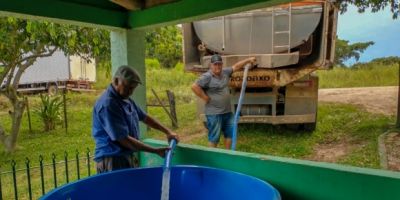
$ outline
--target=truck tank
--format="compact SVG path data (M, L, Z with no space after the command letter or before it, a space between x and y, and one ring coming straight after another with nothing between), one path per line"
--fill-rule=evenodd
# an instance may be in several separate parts
M241 112L240 123L296 124L311 130L315 129L316 125L318 94L318 78L313 72L319 69L330 69L333 63L336 34L337 15L338 9L331 1L303 1L228 15L194 22L182 25L183 33L185 71L201 74L208 70L210 65L210 59L213 54L221 54L225 68L228 67L243 59L253 56L257 58L258 67L248 72L246 93ZM234 72L230 81L232 111L235 112L244 71ZM203 112L204 102L198 100L198 113L201 119L205 120Z

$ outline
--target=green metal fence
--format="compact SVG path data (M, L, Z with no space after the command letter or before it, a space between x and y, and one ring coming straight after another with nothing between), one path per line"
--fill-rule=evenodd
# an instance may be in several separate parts
M75 151L74 155L69 155L68 152L64 152L64 155L59 155L51 154L47 160L41 154L35 162L29 158L25 158L25 162L19 163L11 159L10 163L0 167L0 200L7 199L36 199L53 189L64 184L95 174L95 165L90 150L88 149L84 152Z

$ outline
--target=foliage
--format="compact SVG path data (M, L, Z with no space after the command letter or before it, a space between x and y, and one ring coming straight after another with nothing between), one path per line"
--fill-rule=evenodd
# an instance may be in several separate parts
M335 64L341 66L345 66L344 62L349 59L353 58L357 61L359 60L360 56L360 54L364 52L368 47L374 44L375 43L371 41L367 42L363 42L351 44L349 44L349 41L345 40L338 39L336 40L335 59Z
M56 96L52 97L49 95L44 95L40 94L41 104L39 109L35 110L35 112L39 115L41 119L44 124L44 130L47 131L54 130L55 128L56 123L62 120L62 114L63 102L61 96Z
M175 94L176 100L182 103L187 103L193 101L195 97L189 86L196 80L197 76L191 73L184 72L182 63L178 63L175 68L169 69L161 68L163 69L156 69L149 67L146 68L146 74L152 74L146 77L147 92L147 102L151 104L156 104L158 103L150 89L155 90L163 101L167 102L167 96L165 95L165 91L168 90L172 91Z
M400 57L394 56L390 56L388 57L378 58L374 59L369 62L363 63L357 63L352 66L352 68L356 68L360 69L365 68L370 68L377 65L392 66L399 65L400 63Z
M319 88L331 88L354 87L360 87L383 86L394 86L398 85L399 64L386 65L372 62L367 64L359 65L349 68L339 67L335 67L331 70L321 70L317 71L319 78Z
M182 59L182 36L181 29L177 26L167 26L165 27L157 28L147 32L145 37L146 45L146 58L156 58L160 62L163 67L172 68Z
M145 63L146 69L160 69L160 62L156 59L145 59Z
M400 1L398 0L340 0L336 1L339 3L341 13L347 12L347 8L349 4L355 5L358 9L359 12L363 12L370 7L372 12L377 12L384 9L386 7L390 6L390 9L393 14L392 16L394 20L398 17L400 10L399 11L400 5Z
M4 95L10 102L12 106L11 117L12 121L10 133L6 133L3 127L0 126L0 140L8 151L13 151L15 147L22 117L25 107L25 102L22 96L16 92L19 81L24 71L34 63L38 58L51 56L56 51L61 50L67 55L77 55L87 59L93 57L97 57L101 60L104 57L109 57L109 34L102 30L77 26L53 23L45 21L26 20L10 17L2 17L0 20L0 66L5 66L0 75L0 83L5 83L0 90L0 95Z

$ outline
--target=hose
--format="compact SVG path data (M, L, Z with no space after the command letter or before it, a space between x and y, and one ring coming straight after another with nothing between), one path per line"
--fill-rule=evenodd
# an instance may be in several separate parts
M250 65L246 65L244 71L242 85L238 102L236 110L234 117L233 128L233 134L232 139L231 150L235 150L236 149L236 145L238 130L238 124L240 117L240 113L243 101L246 88L247 84L247 80L248 72Z
M172 158L172 154L174 153L172 153L176 145L176 140L174 139L173 138L170 142L169 146L170 150L168 150L166 155L164 164L164 168L170 168L170 161Z

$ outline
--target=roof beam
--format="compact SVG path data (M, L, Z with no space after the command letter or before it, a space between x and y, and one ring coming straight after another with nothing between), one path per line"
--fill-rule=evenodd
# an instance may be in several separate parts
M129 15L129 19L128 23L130 28L137 29L157 27L199 20L224 15L235 13L248 10L272 6L297 1L295 0L228 0L230 1L222 0L182 0L160 5L143 10L131 11Z
M63 1L53 0L0 0L0 11L3 11L3 15L9 16L11 12L15 16L28 19L45 18L50 21L58 21L57 19L73 21L79 24L85 25L91 25L95 24L110 27L118 27L127 28L127 18L128 16L127 12L123 12L112 10L108 10L91 6Z

